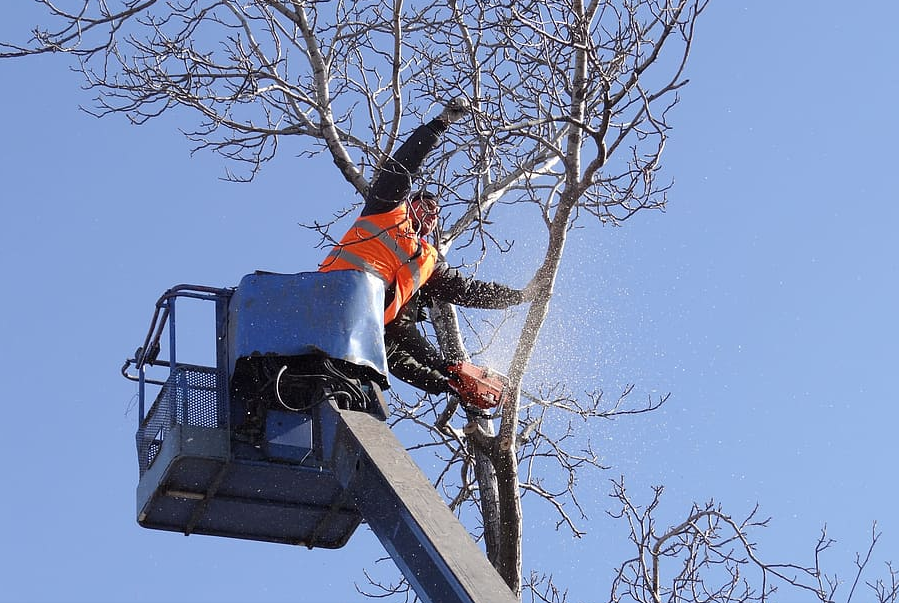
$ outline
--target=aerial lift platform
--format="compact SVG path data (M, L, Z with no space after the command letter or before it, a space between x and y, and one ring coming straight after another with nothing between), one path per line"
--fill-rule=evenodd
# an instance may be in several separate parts
M387 426L388 410L381 391L389 386L383 338L383 286L380 280L360 270L290 274L256 273L245 276L235 289L180 285L167 290L158 300L145 341L123 367L122 374L138 383L139 424L136 436L140 478L137 489L137 517L139 525L153 529L327 548L344 547L361 522L367 522L423 602L442 603L510 603L518 601ZM215 305L215 367L182 363L177 356L176 302L185 299L205 300Z

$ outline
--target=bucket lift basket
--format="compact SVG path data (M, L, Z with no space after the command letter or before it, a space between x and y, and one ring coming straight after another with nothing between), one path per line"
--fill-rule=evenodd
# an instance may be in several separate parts
M124 365L121 373L138 383L139 422L136 437L140 478L137 490L138 523L148 528L330 548L342 547L363 519L334 475L335 432L320 418L327 400L386 419L386 407L380 390L388 386L381 317L383 310L383 289L379 280L359 270L323 273L278 274L258 273L247 275L236 289L225 289L188 285L175 286L160 297L143 344ZM185 298L208 301L215 306L215 367L179 362L175 307Z

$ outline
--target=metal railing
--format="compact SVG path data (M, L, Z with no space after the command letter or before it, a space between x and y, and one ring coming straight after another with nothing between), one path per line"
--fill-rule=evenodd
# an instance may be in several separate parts
M166 437L174 426L179 425L225 429L229 427L228 393L225 375L227 368L227 305L234 290L182 284L168 289L157 301L147 334L132 358L127 359L121 369L123 377L138 383L138 426L136 436L140 474L144 473L155 459ZM215 304L216 367L179 363L177 354L176 301L179 297L210 301ZM169 368L166 379L152 379L147 376L148 367ZM146 405L149 385L160 388L148 411ZM168 334L167 359L159 358L166 329Z

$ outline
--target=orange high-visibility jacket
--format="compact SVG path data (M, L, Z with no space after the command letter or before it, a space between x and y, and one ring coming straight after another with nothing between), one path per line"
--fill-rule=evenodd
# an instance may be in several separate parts
M385 325L394 320L402 308L434 272L438 255L437 250L414 231L408 212L408 203L403 203L391 211L359 217L350 229L319 266L320 271L346 270L350 269L366 271L382 279L387 290L393 284L396 292L385 309L384 320Z

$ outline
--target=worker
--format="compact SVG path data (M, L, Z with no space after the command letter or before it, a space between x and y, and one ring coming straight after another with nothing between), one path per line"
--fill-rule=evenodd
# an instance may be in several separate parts
M320 265L320 271L355 269L369 272L382 279L385 286L385 343L389 370L398 378L429 393L446 393L460 390L452 367L417 329L416 323L425 318L425 309L437 301L484 309L501 309L533 300L539 290L533 283L521 291L496 283L480 281L463 275L440 258L437 250L427 239L436 226L440 208L436 196L426 191L412 192L412 182L425 158L435 147L450 125L465 116L470 109L466 98L460 97L450 101L438 117L418 127L376 173L360 217Z

